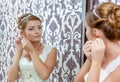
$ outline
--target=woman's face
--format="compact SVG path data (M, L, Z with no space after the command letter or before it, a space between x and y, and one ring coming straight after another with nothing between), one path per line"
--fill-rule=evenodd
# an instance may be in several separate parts
M85 24L86 26L86 36L88 40L93 40L94 38L92 33L92 29L89 27L87 23Z
M41 35L42 35L42 31L41 22L38 20L32 20L28 22L26 27L24 31L24 34L27 39L31 41L40 41Z

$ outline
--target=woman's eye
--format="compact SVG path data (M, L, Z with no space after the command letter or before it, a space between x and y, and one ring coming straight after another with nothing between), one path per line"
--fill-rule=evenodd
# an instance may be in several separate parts
M40 29L42 29L41 25L39 28Z
M32 30L34 29L30 29L28 30Z

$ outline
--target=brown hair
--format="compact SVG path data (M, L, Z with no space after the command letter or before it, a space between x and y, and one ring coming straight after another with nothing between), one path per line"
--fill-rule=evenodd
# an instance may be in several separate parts
M98 6L96 8L92 9L87 13L86 20L87 24L92 28L96 28L102 30L102 31L106 37L107 38L112 41L113 40L120 40L120 6L114 3L110 2L106 2L102 3Z
M40 20L38 21L42 22L40 18L30 13L28 13L21 15L18 19L18 27L20 30L24 30L28 22L32 20Z

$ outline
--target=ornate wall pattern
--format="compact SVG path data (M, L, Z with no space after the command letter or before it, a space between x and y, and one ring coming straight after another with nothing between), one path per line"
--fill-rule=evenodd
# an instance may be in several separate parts
M85 8L83 8L85 0L0 0L0 82L7 82L7 71L12 59L14 51L14 39L19 35L17 27L17 17L23 13L30 12L42 18L43 22L43 37L41 40L43 43L56 46L58 50L57 61L56 67L51 75L51 77L50 82L73 82L75 76L77 71L78 70L80 65L81 51L82 46L83 42L82 41L84 38L84 27L83 29L84 23L84 12Z

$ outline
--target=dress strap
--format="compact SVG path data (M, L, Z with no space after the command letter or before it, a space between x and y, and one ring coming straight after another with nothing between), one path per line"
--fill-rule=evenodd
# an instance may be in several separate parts
M113 60L109 63L104 71L107 75L107 76L112 72L116 70L119 65L120 67L120 55L115 59Z
M44 62L45 62L48 56L48 55L51 51L53 47L48 45L45 45L45 46L41 55L39 55L40 59Z

